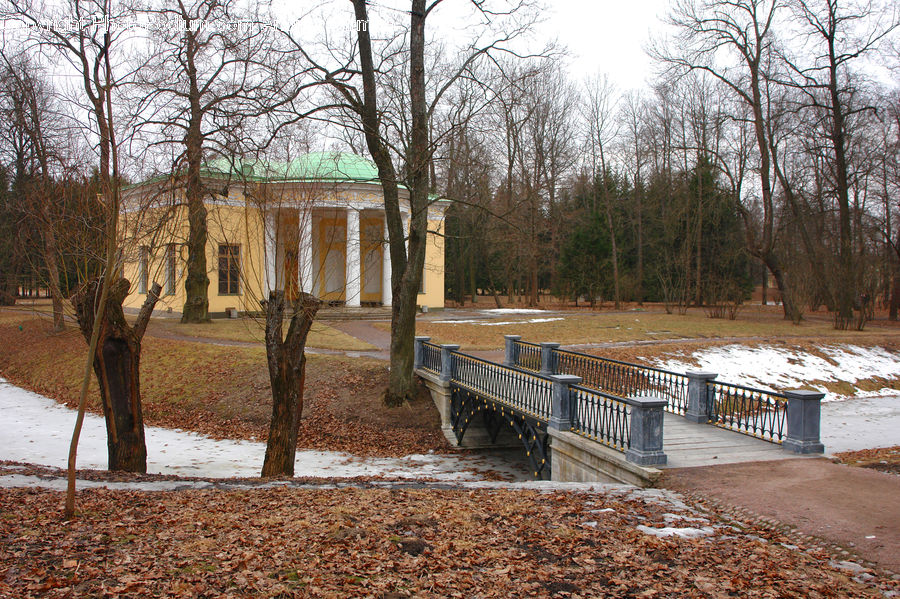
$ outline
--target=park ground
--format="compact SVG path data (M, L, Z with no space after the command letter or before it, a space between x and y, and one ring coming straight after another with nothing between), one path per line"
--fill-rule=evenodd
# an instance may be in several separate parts
M645 492L447 487L385 488L369 480L334 489L334 481L310 481L306 487L265 488L256 480L236 489L189 489L170 492L94 489L80 491L80 517L73 524L61 525L61 494L41 489L3 489L0 494L0 596L156 595L369 596L723 596L876 596L900 590L893 538L900 538L900 509L896 505L900 448L832 456L832 460L863 467L855 470L827 459L803 462L807 495L821 495L822 485L859 485L858 472L868 485L888 489L885 521L875 535L879 515L870 513L872 539L857 544L847 532L852 523L829 519L759 481L779 481L772 468L682 471L667 476L665 484L689 499L679 507ZM798 327L784 321L775 306L747 306L734 321L708 319L701 310L669 315L657 306L593 312L487 313L473 309L432 313L420 319L417 333L485 355L497 355L504 334L518 334L531 341L551 340L623 360L644 361L718 344L779 345L811 351L827 343L900 349L900 326L880 317L861 332L834 332L826 314L811 314ZM145 338L141 377L146 424L195 431L218 438L265 440L270 410L261 326L250 318L182 328L174 319L154 318ZM388 379L383 358L389 323L321 321L311 335L306 404L299 448L339 450L362 456L399 456L411 453L452 453L438 429L439 419L424 390L416 401L397 410L383 410L378 399ZM86 343L72 325L62 334L51 334L45 305L0 310L0 377L73 407ZM858 388L900 388L899 377L858 382ZM31 465L3 464L0 473L31 471ZM84 472L82 478L108 478L106 473ZM846 386L832 381L835 393L846 392ZM824 514L833 503L822 497Z

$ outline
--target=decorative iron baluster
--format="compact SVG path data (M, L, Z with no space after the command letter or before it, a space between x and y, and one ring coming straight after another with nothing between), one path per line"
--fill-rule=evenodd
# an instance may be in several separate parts
M453 380L466 388L516 409L545 422L549 420L551 407L551 383L545 378L463 354L456 351L453 355L454 370Z
M510 424L514 429L523 445L532 467L533 476L538 479L550 479L549 436L545 429L541 428L539 423L534 423L522 416L510 413L509 420Z
M710 422L718 426L777 443L782 443L786 430L787 397L779 393L715 381L708 381L707 385L712 401L710 411Z
M687 377L683 374L572 351L556 349L555 354L558 374L572 374L583 377L582 385L600 391L604 391L621 397L645 394L652 394L668 401L666 410L678 414L683 414L687 409Z
M549 477L549 437L546 431L546 425L550 417L552 402L552 383L548 379L461 353L455 351L451 356L451 424L458 443L461 443L468 427L480 412L491 439L495 441L501 425L507 421L516 430L528 456L536 477Z
M524 370L537 373L541 371L541 349L539 344L521 341L516 341L515 344L517 348L516 357L516 366Z
M623 398L608 394L583 386L571 386L570 391L575 397L575 412L573 422L573 432L604 444L616 450L624 452L630 447L630 408Z
M422 343L423 350L422 363L422 368L431 372L438 374L441 372L441 350L440 346L429 342Z

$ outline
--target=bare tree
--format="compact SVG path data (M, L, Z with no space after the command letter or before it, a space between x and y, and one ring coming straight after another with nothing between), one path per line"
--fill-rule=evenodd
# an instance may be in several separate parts
M162 22L184 24L182 28L168 27L156 33L137 73L136 81L140 96L137 110L144 115L142 126L152 136L150 146L177 144L174 161L169 167L179 178L183 178L188 217L186 296L182 314L182 323L208 322L207 215L204 201L212 192L206 188L201 169L218 155L228 157L232 140L248 134L249 122L261 116L271 117L277 112L287 123L297 119L277 110L296 98L299 91L296 82L303 77L302 68L289 73L284 68L290 57L279 46L275 31L265 25L260 14L244 10L236 0L192 0L173 3L149 2L137 13L156 17Z
M613 200L608 179L611 167L608 161L608 151L612 141L618 136L619 125L616 115L616 105L617 101L614 88L606 76L588 80L586 87L586 98L584 106L584 118L587 122L589 135L589 150L591 158L591 175L600 187L599 192L603 200L607 226L611 242L612 262L615 308L620 310L621 300L618 247L616 237L617 227L613 217Z
M859 89L850 70L851 63L876 50L888 34L898 26L897 9L877 10L879 6L874 1L834 0L796 0L791 3L792 11L803 25L813 47L814 59L810 62L792 58L785 59L797 79L795 84L805 95L804 107L815 119L828 142L834 190L837 202L839 227L838 266L832 289L836 328L847 329L853 322L854 304L861 292L854 256L850 190L852 185L849 152L850 125L855 115L875 108L857 98ZM868 27L863 31L857 30L861 24Z
M115 383L103 386L107 392L103 396L110 452L110 468L146 472L146 464L139 393L139 342L141 329L129 331L139 340L137 345L124 341L122 335L128 336L127 325L119 326L120 310L107 313L108 302L124 300L127 282L113 283L118 271L118 244L117 227L119 216L121 183L117 131L114 110L114 95L120 83L114 76L112 55L121 34L102 24L114 22L124 15L114 12L106 0L72 0L61 7L40 5L28 0L9 0L1 12L0 16L29 25L24 45L35 44L67 63L75 73L93 130L98 156L98 174L102 200L106 213L104 270L100 281L87 285L78 296L84 298L79 313L83 332L90 332L79 400L78 414L70 447L65 515L72 519L75 508L75 470L78 447L92 367L97 375L116 375ZM48 19L54 23L92 23L88 26L74 28L47 26L43 19ZM122 423L134 427L135 434L123 434ZM152 312L152 303L144 307Z
M656 46L652 51L653 55L679 72L698 70L708 73L726 85L746 108L753 126L757 164L755 170L759 173L758 202L761 213L755 214L756 199L752 193L740 199L738 206L743 220L748 251L765 264L775 279L784 299L785 318L790 315L788 285L776 247L777 238L775 184L772 165L766 80L774 57L774 27L777 16L784 7L784 0L677 0L668 22L678 30L674 48Z
M265 457L261 473L262 477L293 476L299 424L303 414L306 364L305 344L322 300L302 290L303 286L311 287L309 279L318 279L315 273L304 272L296 255L295 262L286 259L280 277L276 268L278 283L270 282L268 299L261 301L264 312L264 335L272 400L272 413ZM285 160L283 173L272 172L265 167L268 161L254 161L271 178L263 181L249 181L246 176L248 169L236 168L245 197L250 199L249 207L261 216L263 222L275 224L265 233L268 244L275 248L297 248L301 245L312 245L312 240L304 238L306 229L300 224L312 221L312 211L315 201L336 190L332 187L312 182L296 184L279 181L280 177L288 178L287 170L291 160ZM297 226L284 227L277 224L283 215ZM267 256L267 260L276 261L278 257L277 249L274 256ZM286 316L288 321L287 333L283 330Z
M644 296L643 290L644 268L644 208L643 204L644 186L643 172L647 161L647 147L648 142L646 131L648 118L646 101L638 92L632 91L624 94L620 118L622 119L627 136L625 144L628 153L627 168L631 171L633 203L633 224L635 231L636 248L635 287L634 294L638 305L642 305Z
M59 188L53 180L53 169L58 159L54 145L55 137L50 133L61 128L46 77L39 71L34 63L23 58L10 58L7 51L0 51L5 104L3 108L4 118L13 147L15 168L14 183L16 192L22 196L20 204L27 221L40 235L42 256L47 275L45 282L50 291L53 311L53 330L58 333L65 328L62 292L60 288L60 255L57 240L57 219L54 210L60 205Z
M342 124L361 131L369 153L377 168L383 191L391 265L392 314L391 360L389 385L384 398L387 405L396 406L414 395L414 380L412 370L416 301L422 278L428 228L433 154L447 133L435 132L431 126L433 119L455 85L470 74L475 65L503 48L504 44L530 27L533 17L526 12L527 4L523 2L501 11L492 11L482 3L475 4L476 15L495 26L515 11L520 18L484 44L478 35L453 63L429 70L426 66L426 21L442 1L411 0L408 28L388 34L388 39L376 48L373 42L368 4L363 0L353 0L354 15L357 25L354 48L341 59L338 67L329 67L304 50L304 55L322 80L334 89L341 105ZM402 181L409 193L410 223L406 233L401 215L399 187ZM338 54L333 44L325 49L331 61Z

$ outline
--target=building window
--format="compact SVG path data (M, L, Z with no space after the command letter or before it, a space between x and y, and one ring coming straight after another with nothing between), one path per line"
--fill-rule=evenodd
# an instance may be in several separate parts
M138 292L142 294L146 294L148 289L149 269L149 246L140 246L139 251L139 288Z
M219 295L239 294L240 263L240 246L233 244L220 244L218 256L219 286Z
M166 248L166 295L175 295L176 277L176 244L168 244Z

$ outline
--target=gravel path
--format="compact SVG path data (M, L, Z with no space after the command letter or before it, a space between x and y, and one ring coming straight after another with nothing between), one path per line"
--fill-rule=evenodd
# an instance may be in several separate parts
M851 557L855 554L895 573L900 573L900 476L833 463L827 458L760 462L668 470L664 474L662 486L743 510L759 517L776 520L801 532L836 544Z

